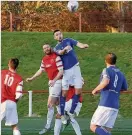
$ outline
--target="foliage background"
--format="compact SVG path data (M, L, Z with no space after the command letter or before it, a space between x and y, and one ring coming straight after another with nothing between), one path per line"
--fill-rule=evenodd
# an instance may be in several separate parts
M13 26L12 26L14 31L38 31L43 32L52 31L55 29L60 29L63 31L71 31L75 32L79 31L79 13L81 13L81 18L82 32L114 32L112 31L121 32L132 32L132 2L130 1L120 2L98 1L94 2L90 1L79 1L79 9L74 13L69 12L67 9L67 2L63 1L64 2L59 2L47 1L49 2L43 1L28 1L30 2L24 1L3 1L1 2L2 18L2 30L5 31L9 30L9 26L10 22L9 17L9 13L10 11L13 15Z

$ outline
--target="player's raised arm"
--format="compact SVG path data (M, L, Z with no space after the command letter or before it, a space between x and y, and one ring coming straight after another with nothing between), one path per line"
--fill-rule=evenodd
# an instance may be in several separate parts
M75 45L82 49L87 48L90 46L88 44L84 44L79 42L77 42L77 45Z
M26 79L26 82L32 81L33 80L37 77L41 75L45 70L45 68L43 60L41 62L40 69L31 77Z

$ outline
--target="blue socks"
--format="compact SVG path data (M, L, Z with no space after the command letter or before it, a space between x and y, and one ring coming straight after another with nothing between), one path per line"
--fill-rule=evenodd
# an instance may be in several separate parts
M97 127L95 131L96 134L99 135L113 135L110 133L105 129L101 127Z
M61 115L64 115L65 101L66 103L66 97L60 96L60 105Z
M75 94L72 100L72 106L70 112L71 113L73 114L79 101L80 95L77 95ZM61 115L64 115L65 101L66 103L66 97L61 96L60 99L60 103Z
M73 114L79 101L80 95L77 95L75 94L72 100L72 106L70 112L71 113Z

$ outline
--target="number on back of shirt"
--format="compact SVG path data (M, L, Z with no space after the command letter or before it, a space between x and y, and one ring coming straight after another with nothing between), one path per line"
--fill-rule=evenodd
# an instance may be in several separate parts
M10 75L6 75L4 83L5 85L10 86L13 84L14 78L9 76Z
M115 75L114 86L116 89L118 79L118 75L116 73Z

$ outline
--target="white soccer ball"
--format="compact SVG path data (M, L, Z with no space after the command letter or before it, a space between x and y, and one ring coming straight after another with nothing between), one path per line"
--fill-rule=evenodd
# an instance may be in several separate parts
M79 5L78 1L74 0L70 0L72 1L69 1L67 7L70 12L74 12L78 9Z

